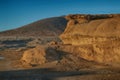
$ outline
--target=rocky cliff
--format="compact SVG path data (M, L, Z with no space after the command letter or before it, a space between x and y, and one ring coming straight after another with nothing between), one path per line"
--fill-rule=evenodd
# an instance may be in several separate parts
M66 16L66 19L69 21L65 30L60 36L60 37L64 44L70 44L72 45L62 47L63 50L68 52L73 53L81 57L90 61L92 61L109 64L112 65L120 65L120 14L115 14L93 15L89 15L77 14L75 15L70 15Z

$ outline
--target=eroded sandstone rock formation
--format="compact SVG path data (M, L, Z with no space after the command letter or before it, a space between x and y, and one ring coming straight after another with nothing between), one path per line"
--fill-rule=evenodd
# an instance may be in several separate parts
M87 19L86 16L90 16L91 15L82 15L81 14L82 18L80 17L70 19L72 18L67 18L70 17L71 17L71 15L66 17L69 21L67 25L67 27L63 33L60 37L64 43L65 44L74 44L76 41L79 40L79 41L78 42L80 43L77 44L81 43L79 42L80 41L83 41L83 40L81 40L78 39L82 37L82 39L84 38L84 40L84 41L88 42L87 40L89 40L86 38L92 37L94 37L90 39L93 40L94 43L95 38L97 42L99 38L99 40L101 40L105 41L103 40L107 38L105 37L109 37L115 39L113 38L118 39L120 36L120 15L107 15L109 16L105 15L107 16L104 15L102 16L102 15L99 15L97 19L97 17L96 14L94 19L91 18ZM83 17L86 21L83 22L82 20L83 20ZM95 16L93 15L91 16L93 17ZM104 16L106 16L104 18L103 16ZM79 14L78 16L80 16ZM73 40L73 43L72 42Z
M32 49L26 50L23 55L21 59L22 63L25 64L33 65L44 64L46 60L45 56L46 56L45 50L42 46L38 46Z
M33 66L41 65L47 63L56 61L60 60L61 56L61 54L58 50L57 52L56 45L50 45L52 46L48 45L50 46L46 45L37 45L35 48L29 49L24 52L22 57L21 60L20 60L23 66L26 65L24 66L28 65Z
M70 20L69 21L67 25L67 27L63 33L63 34L60 35L60 37L64 44L71 44L71 46L64 46L63 49L64 50L68 52L76 54L76 55L81 57L90 61L93 61L103 63L114 65L120 65L120 14L112 14L108 15L70 15L66 16L66 19Z

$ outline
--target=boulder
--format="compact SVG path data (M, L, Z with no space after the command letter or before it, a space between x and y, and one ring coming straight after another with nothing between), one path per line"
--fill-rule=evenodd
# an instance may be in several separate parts
M47 44L51 45L57 45L57 42L56 41L52 41Z
M23 63L24 64L36 65L40 64L44 64L46 60L45 56L46 56L45 50L42 46L38 46L32 49L26 50L23 55L21 59L21 60Z

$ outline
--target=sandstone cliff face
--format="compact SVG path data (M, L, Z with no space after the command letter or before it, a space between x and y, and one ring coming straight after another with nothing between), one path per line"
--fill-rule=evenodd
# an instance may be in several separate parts
M65 45L63 49L63 50L73 53L85 59L92 61L103 63L115 65L120 65L120 15L118 14L115 14L111 15L70 15L66 16L66 19L70 20L69 21L67 25L67 27L63 33L63 34L60 35L60 37L64 44L71 44L71 47L70 45L65 47Z
M104 40L107 37L112 37L118 39L116 38L120 37L120 15L101 15L97 16L91 15L93 16L89 15L77 15L75 16L78 16L74 18L74 16L76 15L70 15L70 16L66 16L66 17L69 21L67 25L67 27L63 33L60 37L64 43L65 44L74 44L74 42L78 40L77 38L84 37L84 38L86 41L87 43L87 39L90 36L91 38L91 36L95 37L99 37L100 40ZM79 42L81 40L77 41ZM70 43L72 42L73 40L73 43ZM91 16L89 17L86 16ZM96 38L92 39L93 40ZM71 17L69 18L67 17ZM72 16L73 18L71 18ZM87 38L85 37L87 36ZM98 41L97 39L96 41ZM86 17L83 17L84 16Z
M102 44L96 44L88 45L90 44L81 45L77 46L79 45L75 46L71 45L65 45L61 46L61 50L65 51L66 52L73 53L71 54L78 56L76 57L80 57L87 60L96 62L101 63L107 64L115 66L120 66L120 42L119 44L115 43L110 43L112 44L108 43L102 43L104 44L100 43Z

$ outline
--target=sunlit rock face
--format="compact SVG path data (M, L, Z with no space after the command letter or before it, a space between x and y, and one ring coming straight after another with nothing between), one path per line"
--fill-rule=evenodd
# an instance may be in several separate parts
M110 40L107 37L111 38L116 39L119 37L120 37L120 15L68 15L70 16L66 16L66 19L70 20L69 21L67 25L67 27L60 37L62 40L64 44L74 44L72 45L76 44L74 45L78 44L91 43L95 41L103 41Z
M66 18L68 21L68 22L67 26L65 30L60 36L61 39L64 44L71 44L71 47L66 46L65 48L64 46L64 50L66 49L67 52L70 52L75 54L85 59L92 61L103 63L115 65L120 65L120 14L98 15L87 15L77 14L75 15L70 15L66 16Z
M36 65L40 64L44 64L46 60L45 55L46 55L45 50L42 46L38 46L32 49L26 50L23 55L21 59L21 61L24 63L22 64Z

